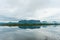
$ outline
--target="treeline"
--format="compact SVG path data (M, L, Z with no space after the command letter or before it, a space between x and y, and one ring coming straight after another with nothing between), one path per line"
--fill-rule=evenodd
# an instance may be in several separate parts
M0 24L0 26L36 26L47 25L60 25L60 24L54 23L56 24L50 23L46 23L34 24L26 24L14 23L2 23L4 24Z

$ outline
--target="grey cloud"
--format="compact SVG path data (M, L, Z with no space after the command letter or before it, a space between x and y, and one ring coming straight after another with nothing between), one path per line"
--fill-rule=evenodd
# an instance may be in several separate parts
M50 0L49 3L49 7L54 8L60 8L60 0Z
M24 17L34 17L34 12L38 9L44 8L48 6L49 0L9 0L11 1L7 0L7 4L9 4L11 8L12 7L16 7L17 9L14 13L13 15L15 16Z
M2 15L12 17L18 18L21 19L19 18L31 17L35 18L36 16L35 15L35 11L41 9L39 10L46 8L53 7L57 7L55 8L60 7L60 5L59 7L60 3L59 0L1 0L0 7L0 9L4 9L2 10L0 10L0 15ZM13 11L15 12L11 12L11 10ZM37 14L37 13L36 12L36 14ZM40 14L41 14L41 13L40 12ZM38 18L38 15L37 16Z

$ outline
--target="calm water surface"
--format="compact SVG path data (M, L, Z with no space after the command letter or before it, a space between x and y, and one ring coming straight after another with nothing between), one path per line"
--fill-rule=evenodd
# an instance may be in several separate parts
M60 40L60 25L55 26L57 25L52 25L50 26L38 26L34 27L36 26L31 27L27 26L23 27L24 26L17 26L13 27L5 26L0 26L0 40Z

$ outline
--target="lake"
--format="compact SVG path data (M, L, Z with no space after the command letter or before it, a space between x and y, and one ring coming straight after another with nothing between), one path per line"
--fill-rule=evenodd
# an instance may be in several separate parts
M0 40L60 40L60 25L52 25L46 26L48 25L44 25L42 26L38 26L34 27L33 25L32 29L30 25L30 27L28 26L23 26L25 27L21 26L10 26L12 27L8 26L0 26Z

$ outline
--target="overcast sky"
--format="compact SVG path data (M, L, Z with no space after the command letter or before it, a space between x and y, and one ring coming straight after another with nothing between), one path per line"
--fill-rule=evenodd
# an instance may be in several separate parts
M9 17L13 17L19 19L38 19L42 20L47 19L59 19L60 17L60 0L0 0L0 15Z

